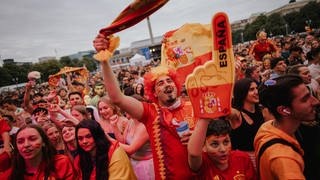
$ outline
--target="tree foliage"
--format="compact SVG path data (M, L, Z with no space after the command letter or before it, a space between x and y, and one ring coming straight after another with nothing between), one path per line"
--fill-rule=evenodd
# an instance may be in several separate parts
M28 81L27 76L27 74L31 71L39 71L41 74L41 82L45 82L48 81L48 77L53 74L59 72L61 68L66 66L75 67L81 67L85 65L90 72L95 71L97 68L97 63L91 56L85 57L81 60L75 59L70 59L69 57L65 56L66 57L61 57L59 61L54 59L43 62L36 63L34 64L30 64L26 63L22 65L18 65L14 63L6 64L3 65L3 67L0 67L0 87L3 86L11 85L17 83L21 83L26 82Z
M277 34L275 35L285 34L286 32L285 25L286 23L284 19L280 14L276 13L269 16L266 21L265 27L265 31L270 34Z
M265 25L267 21L267 16L266 16L262 14L256 18L257 19L250 24L248 24L245 26L244 33L244 38L247 40L251 40L256 38L256 33L260 30L261 30L265 29Z
M319 28L320 22L320 3L313 1L311 1L303 7L297 13L297 11L286 14L282 16L277 13L272 14L268 16L262 15L258 16L252 23L247 24L243 30L233 32L234 37L233 38L233 43L237 43L241 42L239 35L242 31L244 35L244 40L247 41L256 39L256 33L260 30L265 30L269 35L272 34L273 36L280 35L286 35L286 33L295 32L305 32L305 26L309 25L313 28ZM293 3L296 1L291 1L288 3Z

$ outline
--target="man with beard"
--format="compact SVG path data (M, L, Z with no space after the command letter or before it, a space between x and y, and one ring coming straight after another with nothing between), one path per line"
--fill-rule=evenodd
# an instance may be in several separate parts
M104 79L104 83L110 98L117 106L128 113L131 117L135 118L144 123L149 135L153 154L156 179L192 179L192 174L188 165L188 157L186 145L189 139L190 134L189 132L183 133L179 137L175 125L187 120L185 118L192 118L192 107L187 105L179 98L181 87L176 79L177 75L173 70L161 66L156 68L145 74L144 78L145 90L147 97L154 103L141 102L131 97L123 95L121 92L108 61L102 61L101 66ZM100 33L94 41L94 46L97 51L108 50L109 46L112 41Z
M71 108L76 105L84 105L84 103L83 98L81 93L77 91L76 91L69 93L68 97L69 99L70 108Z
M97 104L101 97L105 96L106 92L104 84L102 82L98 82L94 85L93 89L94 93L95 96L90 100L90 104L93 106L97 107Z

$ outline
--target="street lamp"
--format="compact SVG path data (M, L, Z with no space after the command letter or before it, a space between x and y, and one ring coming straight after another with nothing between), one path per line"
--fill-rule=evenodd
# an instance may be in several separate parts
M308 26L311 27L312 20L310 19L309 19L305 21Z
M273 36L273 33L271 31L270 33L270 38L274 37Z
M241 42L244 43L244 33L243 32L239 33L241 34Z
M17 77L13 77L12 80L16 85L16 88L18 88L18 82L19 78Z
M306 32L308 32L312 31L311 25L312 21L313 20L308 19L304 22L306 23L306 27L305 28Z

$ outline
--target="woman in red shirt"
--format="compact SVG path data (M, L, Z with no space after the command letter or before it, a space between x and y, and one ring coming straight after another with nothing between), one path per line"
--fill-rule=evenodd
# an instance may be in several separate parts
M16 139L14 144L16 151L14 153L13 167L4 173L0 175L0 179L23 179L27 180L46 179L64 179L71 180L76 179L75 172L72 164L68 157L64 155L57 155L55 149L49 140L45 133L41 127L36 125L31 124L21 127L16 135Z

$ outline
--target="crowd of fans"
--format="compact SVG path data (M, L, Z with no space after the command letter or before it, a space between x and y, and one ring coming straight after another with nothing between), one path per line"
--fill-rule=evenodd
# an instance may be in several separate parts
M25 87L0 94L1 105L0 112L0 179L160 179L222 179L231 179L237 177L248 179L320 179L320 143L314 140L320 137L319 115L320 83L320 53L319 36L310 33L305 36L293 35L282 37L268 38L266 32L258 31L256 41L235 45L236 79L233 95L233 107L231 115L214 121L199 119L192 128L192 131L177 135L175 123L192 119L191 105L184 87L176 87L175 76L170 70L156 76L151 65L112 70L108 63L101 62L102 71L90 76L85 84L72 79L72 71L62 78L58 87L51 87L46 83L35 85L29 81ZM274 137L285 139L287 145L281 142L268 148L263 147L265 142ZM95 47L98 51L104 48L97 43L102 36L96 38ZM148 78L151 73L154 79ZM305 95L299 99L300 95Z

